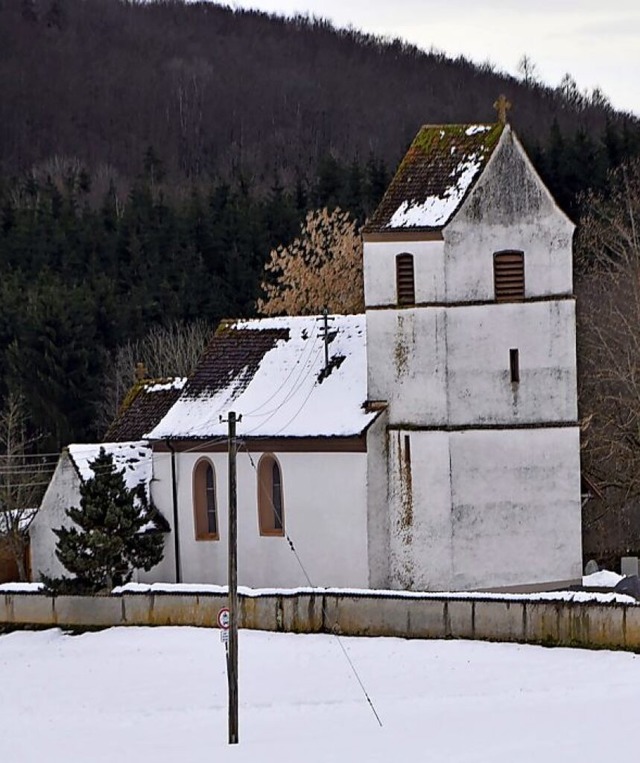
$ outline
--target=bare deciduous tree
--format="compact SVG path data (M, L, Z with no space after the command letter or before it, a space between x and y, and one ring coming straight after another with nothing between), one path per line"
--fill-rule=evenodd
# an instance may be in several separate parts
M640 544L640 512L637 507L640 498L640 162L619 169L612 177L609 196L592 196L587 201L587 211L579 234L578 343L580 367L580 398L583 427L583 468L604 489L605 507L592 517L588 512L585 517L586 526L599 522L601 532L611 538L603 543Z
M296 314L312 314L321 312L325 306L329 311L339 313L356 313L364 310L364 296L362 266L362 239L355 220L347 213L338 208L330 212L327 208L310 211L301 227L300 235L287 247L279 247L271 252L270 258L265 268L265 281L261 284L266 296L257 303L258 312L265 315Z
M7 397L4 408L0 413L0 538L4 551L17 568L19 579L23 581L27 580L26 552L28 544L27 529L39 505L55 465L51 459L47 460L32 454L33 447L39 438L27 436L27 416L21 396L13 393Z
M529 55L524 54L519 61L517 65L517 69L523 80L527 85L535 84L540 82L540 77L537 65L534 62Z
M149 378L163 378L189 375L195 366L211 334L211 329L205 321L196 321L192 323L174 322L167 327L155 326L140 340L127 343L118 348L108 369L103 385L103 397L99 404L97 422L100 429L106 430L115 417L125 396L132 386L135 380L134 372L137 364L142 362Z

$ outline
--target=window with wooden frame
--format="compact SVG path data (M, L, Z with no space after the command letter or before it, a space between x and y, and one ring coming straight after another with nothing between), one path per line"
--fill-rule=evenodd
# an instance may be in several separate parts
M274 455L266 454L261 458L258 468L258 514L260 536L284 536L284 509L282 475L280 466Z
M196 463L193 474L193 496L195 531L196 540L219 540L217 505L216 484L215 470L212 463L207 459L201 459Z
M494 280L495 298L497 302L516 302L524 300L525 292L524 252L519 251L502 251L494 253Z
M414 260L413 255L406 253L396 255L396 278L397 300L397 305L411 305L415 304L415 289L414 266Z

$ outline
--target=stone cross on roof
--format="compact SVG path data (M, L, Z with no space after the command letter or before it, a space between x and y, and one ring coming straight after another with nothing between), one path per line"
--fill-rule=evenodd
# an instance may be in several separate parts
M506 125L507 119L507 112L511 107L511 103L509 102L504 94L501 94L493 105L493 108L497 110L499 122Z

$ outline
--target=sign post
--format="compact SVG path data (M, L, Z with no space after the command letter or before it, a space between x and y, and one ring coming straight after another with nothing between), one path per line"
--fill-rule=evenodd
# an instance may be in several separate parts
M237 744L239 740L238 721L238 608L237 585L237 493L236 460L237 449L236 434L236 412L230 411L228 417L229 504L228 555L228 589L229 635L227 661L229 709L228 728L229 735L228 744Z
M228 607L224 607L218 611L217 620L218 627L220 630L220 640L227 645L227 659L228 657L228 643L229 639L230 615Z

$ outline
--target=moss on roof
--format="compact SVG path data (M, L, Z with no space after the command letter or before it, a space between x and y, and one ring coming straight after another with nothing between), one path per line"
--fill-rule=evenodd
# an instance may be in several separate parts
M138 440L142 439L147 432L154 428L181 394L182 385L177 379L173 378L147 379L136 382L128 392L123 401L116 417L105 434L104 442L120 442Z
M501 122L497 124L431 125L422 126L400 164L379 206L364 228L365 233L388 231L396 229L413 230L441 230L459 208L484 169L505 127ZM416 214L397 214L403 210L410 211L417 210Z

